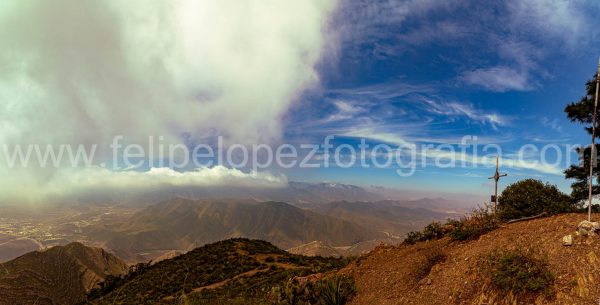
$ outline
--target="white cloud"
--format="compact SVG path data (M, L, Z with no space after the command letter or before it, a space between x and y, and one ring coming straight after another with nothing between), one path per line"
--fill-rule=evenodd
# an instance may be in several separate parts
M0 64L3 68L0 78L0 115L5 126L0 133L2 142L47 141L87 143L93 141L102 143L109 135L122 134L138 140L149 135L164 135L176 141L182 132L203 133L210 129L226 135L233 141L248 143L280 137L280 118L303 87L318 80L314 66L320 56L324 41L324 27L329 13L334 7L334 1L305 1L291 2L261 1L201 1L183 0L171 2L122 1L92 2L68 0L57 3L13 1L4 8L0 20Z
M209 168L200 168L193 171L178 172L169 168L152 168L146 172L136 171L115 171L100 167L74 168L63 168L54 173L54 178L46 183L37 185L35 191L25 191L21 188L4 189L0 197L1 201L20 201L36 202L50 198L67 200L91 193L115 193L126 192L131 193L180 187L220 187L218 186L260 188L281 187L287 185L287 178L282 175L274 175L264 172L255 172L245 173L240 170L221 166L216 166Z
M335 0L271 1L233 0L205 1L186 0L164 1L90 1L68 0L56 2L7 0L0 4L0 134L0 143L98 144L97 159L109 157L108 145L115 135L123 135L127 142L146 144L149 136L165 136L165 143L181 143L181 134L190 134L194 137L224 135L229 142L252 143L277 140L281 135L281 117L301 91L319 80L314 66L321 56L325 42L327 19L336 5ZM10 175L30 192L59 174L23 171L0 172L3 176Z
M329 115L324 121L326 123L334 122L353 119L356 115L362 113L366 109L359 105L348 102L350 101L336 100L332 104L336 106L337 112Z
M458 151L428 150L420 153L429 159L439 160L443 163L448 163L444 160L453 160L458 165L464 164L467 165L475 165L487 167L495 167L496 157L494 156L480 156ZM563 169L558 166L550 164L546 164L537 160L522 157L518 158L500 158L500 166L516 169L522 169L534 171L546 174L559 175L563 175Z
M497 113L489 113L475 108L469 104L454 102L435 101L428 99L423 99L422 101L426 106L425 110L436 114L450 117L457 116L461 116L466 117L478 123L489 123L494 129L498 125L505 125L509 122L507 118Z
M388 100L411 95L417 93L432 93L434 91L431 85L415 85L402 81L394 81L383 83L365 86L330 90L326 93L332 94L336 94L352 98L366 98L378 100Z
M403 43L407 43L414 46L419 46L428 45L432 43L436 43L440 44L456 42L467 38L469 34L472 34L471 30L466 25L456 21L445 21L434 22L428 23L406 33L399 34L397 38Z
M352 130L340 135L343 136L357 138L362 138L369 139L390 144L407 147L408 147L414 144L408 141L403 137L397 134L378 131L372 128L365 128L359 129Z
M339 109L340 113L349 114L353 114L363 111L362 107L353 104L349 102L340 100L337 100L332 103Z
M542 124L543 125L561 134L564 134L562 126L557 118L551 119L550 119L547 117L542 117L540 121Z
M553 53L560 52L563 56L573 49L585 49L592 45L597 36L593 31L598 25L597 18L589 13L600 8L597 1L579 0L575 1L561 0L535 0L527 1L514 0L505 2L507 13L499 21L506 25L506 31L489 35L491 39L487 47L497 53L500 62L493 66L469 70L462 73L458 78L467 84L480 86L493 92L520 91L528 91L542 87L538 80L551 76L552 67L546 67L542 64L545 57Z
M521 70L512 68L505 66L496 66L494 67L477 69L464 72L461 79L468 84L475 85L497 92L502 92L514 90L519 91L528 91L533 89L527 70Z
M394 1L384 0L382 1L354 0L344 2L338 13L338 22L337 26L341 27L343 38L370 36L384 34L376 27L379 25L401 24L408 18L412 16L421 16L434 11L450 9L459 5L458 1L430 0L416 0Z
M597 6L597 2L581 0L576 1L558 0L537 0L523 1L515 0L507 3L511 16L511 24L519 31L525 31L534 32L539 35L543 35L548 39L559 39L571 46L576 45L582 39L589 39L588 35L593 27L590 26L590 22L594 17L587 14L591 7Z
M456 169L465 168L461 166L472 166L495 167L496 156L469 153L455 148L455 146L439 146L433 148L419 145L400 135L391 133L379 132L373 129L359 129L343 134L343 136L358 138L362 138L399 146L406 149L414 149L416 158L414 162L429 161L430 165L424 164L416 164L416 166L435 166L436 160L445 165L452 161ZM529 170L545 174L558 175L563 175L563 168L557 165L545 163L535 158L540 156L535 154L529 155L508 154L501 158L501 166L514 169L525 170ZM390 150L388 157L393 158L396 153ZM448 143L443 144L448 145Z

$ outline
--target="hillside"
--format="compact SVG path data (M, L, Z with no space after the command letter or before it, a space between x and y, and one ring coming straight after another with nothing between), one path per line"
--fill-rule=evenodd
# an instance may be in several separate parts
M401 240L396 238L388 238L384 239L379 239L357 243L351 246L337 247L330 246L320 241L314 241L288 249L285 251L294 254L309 256L338 257L342 257L359 256L368 253L376 247L381 244L396 245L401 243Z
M226 201L195 201L179 198L148 207L135 215L117 227L107 227L100 231L89 233L97 239L106 238L105 247L124 257L137 253L161 250L186 250L209 243L236 237L245 237L266 240L281 248L286 249L317 240L332 246L350 246L357 243L387 237L383 233L345 220L301 209L282 202Z
M270 243L258 240L238 239L231 239L206 245L174 258L165 260L150 266L144 265L135 272L121 280L109 285L109 289L94 292L90 304L272 304L279 300L286 299L290 283L298 280L310 278L321 279L324 272L333 271L346 265L347 261L341 259L299 256L290 254L277 248Z
M391 201L365 202L357 202L340 201L316 205L308 208L318 213L334 217L361 224L379 231L386 232L391 236L403 237L407 233L411 231L425 226L434 220L443 221L449 218L453 218L457 216L456 214L437 212L418 206L410 208L397 205L397 202Z
M101 281L109 275L119 275L126 272L127 267L121 260L99 248L86 247L79 243L72 243L65 246L56 246L44 251L37 251L28 253L10 261L0 264L0 305L34 304L42 305L47 304L76 304L84 300L87 293Z
M309 243L308 243L295 247L285 250L288 252L294 254L310 256L334 257L338 257L342 256L346 253L341 249L337 249L333 247L327 245L322 242L318 241L314 241Z
M352 275L356 283L357 294L350 304L545 304L597 304L600 294L600 237L595 235L588 237L576 237L573 246L562 246L562 236L573 234L579 222L586 217L582 214L567 214L504 225L476 240L466 242L452 242L447 237L440 240L408 245L379 247L345 270L346 273ZM482 270L482 265L488 256L495 251L510 250L515 249L530 249L547 259L548 268L554 276L555 280L548 295L515 295L492 288L487 277ZM436 261L431 257L442 257ZM593 218L599 219L600 215L594 215Z

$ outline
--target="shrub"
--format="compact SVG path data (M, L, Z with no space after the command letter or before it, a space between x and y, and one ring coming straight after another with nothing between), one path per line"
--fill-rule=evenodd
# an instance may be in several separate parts
M547 295L551 295L554 276L548 267L547 259L539 257L533 250L522 250L513 250L495 251L488 255L484 263L484 273L487 275L493 286L504 292L512 292L513 294L534 293L543 293Z
M342 305L346 303L351 297L355 291L353 278L346 276L337 276L332 278L319 282L318 289L321 295L321 304L326 305Z
M500 222L496 215L489 212L487 208L477 208L468 216L464 217L460 220L452 220L447 223L450 228L448 235L454 240L462 241L474 239L486 233L495 229L499 226Z
M545 212L549 214L554 214L574 211L576 207L571 197L559 191L557 187L549 184L545 184L538 180L532 179L526 179L508 186L502 193L498 200L498 213L501 219L506 220L532 216Z
M445 234L443 227L439 222L432 222L425 227L422 231L413 231L409 232L403 242L406 244L413 244L417 242L422 241L435 240L443 238Z
M464 217L459 220L449 220L444 226L438 222L433 222L428 225L421 231L413 231L408 233L403 243L406 244L413 244L420 241L436 240L448 236L453 240L463 241L466 240L474 239L498 227L501 222L497 216L489 212L486 207L474 209L470 215Z
M444 237L445 236L444 231L442 225L438 222L432 222L423 229L421 239L424 240L436 240Z
M279 305L308 305L312 304L329 305L339 305L347 303L355 292L354 279L348 276L338 275L332 277L326 278L316 282L307 282L302 284L295 281L287 281L286 285L272 287L270 295L275 297L272 303Z
M408 233L407 234L407 235L403 242L403 243L408 244L414 244L419 241L422 241L422 236L421 232L417 231L412 231Z

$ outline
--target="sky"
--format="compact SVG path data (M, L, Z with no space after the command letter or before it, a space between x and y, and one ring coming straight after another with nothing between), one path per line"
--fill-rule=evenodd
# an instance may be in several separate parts
M81 192L127 186L141 189L167 185L210 185L281 186L289 181L338 182L426 197L462 194L485 197L494 189L488 177L493 175L497 150L482 151L487 144L501 149L501 171L507 173L500 187L529 177L555 184L568 194L570 182L564 179L563 170L578 157L568 146L583 145L591 140L582 127L567 120L563 107L584 95L584 83L594 76L598 60L600 3L596 1L516 1L443 1L429 0L399 1L325 0L287 1L230 0L210 1L89 1L67 0L58 2L9 0L0 2L0 142L6 162L0 162L0 202L43 202L52 195L67 198ZM330 137L329 153L346 144L339 157L347 161L357 157L348 148L364 143L370 156L380 160L400 152L399 162L416 161L407 167L394 163L384 167L334 164L326 167L321 163L333 157L321 146L309 157L310 149L299 151L299 159L308 158L322 166L306 168L281 166L276 164L235 166L234 162L206 165L165 166L163 161L181 160L182 156L144 156L139 164L124 164L122 153L110 149L118 135L120 148L137 144L147 151L159 144L180 146L179 152L201 145L229 147L263 144L270 146L322 144ZM8 165L15 147L36 145L58 149L63 145L97 147L90 164L72 166L65 160L49 166L35 164ZM391 151L373 151L378 144L386 144ZM472 145L460 150L464 138ZM448 165L449 158L461 163Z

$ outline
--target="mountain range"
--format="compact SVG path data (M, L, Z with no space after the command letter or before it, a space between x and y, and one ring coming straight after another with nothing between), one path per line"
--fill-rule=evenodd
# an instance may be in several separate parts
M286 252L265 241L236 238L208 244L153 264L141 263L129 268L120 260L102 249L87 247L77 243L32 252L0 265L0 304L63 304L67 305L84 304L315 304L539 304L593 304L600 296L596 287L600 265L597 234L576 235L568 246L560 238L571 233L585 214L571 213L505 224L476 238L460 241L447 237L398 246L382 245L357 258L309 257ZM504 289L505 282L496 279L514 279L520 283L524 281L531 286ZM330 248L332 257L339 248L316 242L305 246L315 249ZM330 293L349 302L323 303ZM540 268L549 272L540 274ZM545 281L538 282L543 274Z
M291 203L318 203L347 200L364 201L375 201L387 199L382 196L358 186L338 183L311 183L290 181L284 185L268 187L220 186L205 187L201 186L172 186L139 192L134 190L124 190L118 193L103 192L87 193L78 197L77 202L89 204L88 203L135 206L146 206L150 202L159 202L178 197L197 200L246 199L253 199L257 201L279 201Z
M216 241L236 237L264 239L283 249L294 249L294 253L307 254L315 252L314 245L319 244L325 246L318 253L335 253L339 255L357 255L369 250L382 241L394 244L400 242L407 232L420 228L432 221L441 221L463 215L452 211L459 209L461 204L439 198L412 200L387 200L358 186L335 183L310 183L290 182L286 188L237 193L241 188L232 188L229 197L250 196L243 199L197 199L205 189L189 190L188 196L165 200L159 203L131 201L98 204L84 203L77 205L52 206L26 212L18 207L4 207L2 211L8 221L0 225L0 262L8 260L30 251L77 241L93 246L102 247L118 255L130 263L154 261ZM220 191L211 195L226 196ZM280 201L273 198L281 198L289 201Z
M318 213L334 217L355 223L362 224L380 232L384 232L388 237L397 237L401 238L407 233L413 230L424 226L434 220L443 220L460 215L455 213L447 213L434 211L417 205L410 207L403 206L408 201L400 201L389 201L366 202L354 202L342 201L312 205L306 208Z
M350 246L361 242L386 238L387 236L382 232L362 226L357 223L299 208L283 202L229 201L197 201L181 198L177 198L147 207L116 227L94 227L87 233L97 239L106 238L104 246L123 257L129 258L138 253L156 252L172 250L188 250L209 243L235 237L242 237L266 240L284 249L290 248L312 241L317 240L333 246Z

